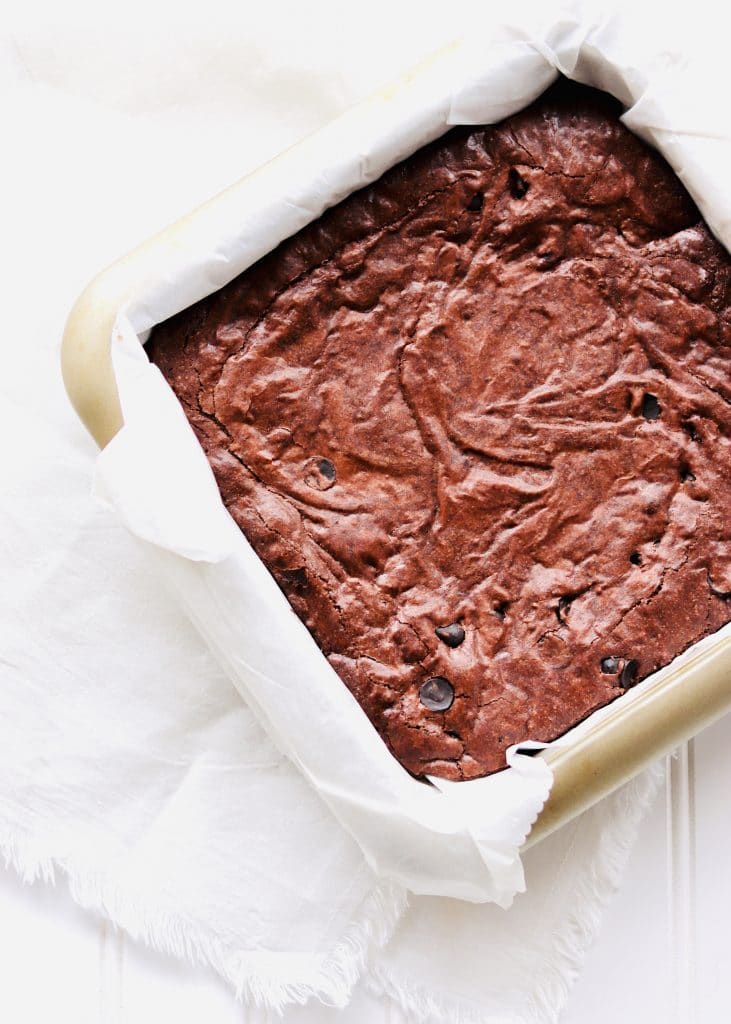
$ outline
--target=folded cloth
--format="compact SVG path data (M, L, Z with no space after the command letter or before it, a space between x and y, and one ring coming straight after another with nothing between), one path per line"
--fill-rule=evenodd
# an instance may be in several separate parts
M179 36L132 9L95 31L75 32L73 5L63 7L63 24L22 25L1 44L6 187L0 196L6 250L14 253L16 272L6 298L0 413L3 435L2 586L0 590L0 851L26 879L67 877L77 901L100 910L131 935L179 957L212 965L245 1000L275 1007L316 999L344 1008L357 985L392 996L414 1019L511 1023L554 1020L598 922L602 905L618 881L641 815L657 785L658 771L648 772L526 856L527 889L510 910L414 896L374 876L356 845L273 745L150 570L145 550L89 495L95 449L66 402L58 369L58 338L68 306L94 269L333 114L434 46L440 30L426 18L421 29L389 7L410 31L401 49L386 39L378 68L339 49L347 35L341 15L328 24L280 18L276 4L238 21L230 11L222 33L215 4L206 6L206 22L182 26ZM358 23L359 54L381 38Z

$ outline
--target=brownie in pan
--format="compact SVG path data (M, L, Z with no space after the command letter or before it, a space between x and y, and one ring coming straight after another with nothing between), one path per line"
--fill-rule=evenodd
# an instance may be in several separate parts
M731 262L665 160L622 126L618 104L605 95L561 80L533 105L497 126L457 127L333 208L219 291L154 329L148 351L180 399L211 464L226 506L329 661L401 764L416 776L471 779L504 768L506 747L527 739L552 740L731 619Z

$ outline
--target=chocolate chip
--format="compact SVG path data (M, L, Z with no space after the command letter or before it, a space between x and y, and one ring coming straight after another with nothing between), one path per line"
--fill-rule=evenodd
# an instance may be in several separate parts
M680 478L682 482L694 482L696 478L689 466L683 463L680 468Z
M421 686L419 692L420 700L423 706L432 711L445 711L451 707L454 699L454 690L452 684L443 676L434 676L425 681Z
M308 460L305 466L305 483L312 488L321 491L327 490L333 486L336 480L336 467L330 459L323 457L315 457Z
M661 412L661 406L656 396L647 392L643 397L642 406L642 415L646 420L651 421L657 420L660 416Z
M506 617L507 610L509 605L507 601L503 601L498 604L494 609L494 613L498 618L503 619Z
M511 196L515 199L522 199L527 193L529 189L529 184L520 174L515 168L511 168L508 175L508 186Z
M626 689L632 687L636 681L638 669L638 662L634 658L626 661L621 671L619 681L621 686Z
M317 467L322 475L328 480L334 481L336 477L336 472L334 464L328 458L322 458L317 461Z
M686 421L681 424L682 428L691 440L695 442L699 441L699 436L696 428L694 424L690 421Z
M641 563L641 556L639 552L635 551L629 557L629 562L638 567Z
M467 205L467 209L472 212L478 212L483 208L484 202L484 194L480 192L476 192L472 197Z
M569 611L574 597L566 596L559 597L558 605L556 609L556 616L559 622L565 622L565 617Z
M601 659L600 666L602 673L609 674L613 674L617 672L619 667L619 660L613 656L608 656Z
M436 627L435 632L438 638L451 648L456 648L462 643L465 637L465 630L457 623L453 623L446 626Z

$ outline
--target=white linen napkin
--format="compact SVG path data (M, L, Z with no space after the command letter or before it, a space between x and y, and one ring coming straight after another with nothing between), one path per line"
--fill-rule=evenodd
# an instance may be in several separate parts
M345 13L284 13L276 3L243 18L214 3L171 36L168 21L128 8L103 25L75 5L16 26L1 42L2 129L7 144L0 203L12 282L4 304L0 421L2 428L3 523L0 532L0 851L26 878L67 876L78 901L101 910L132 935L182 958L208 963L248 1000L278 1007L314 998L345 1007L357 983L389 994L416 1019L508 1023L555 1020L607 897L619 880L639 819L657 784L657 771L645 775L526 856L528 890L509 911L436 898L414 898L375 877L355 845L291 765L280 756L155 577L141 548L90 495L94 449L64 398L58 366L58 339L69 304L98 267L414 62L445 39L440 20L382 7L395 31L383 35L374 9L368 24L351 25ZM469 18L469 7L454 4L453 17Z

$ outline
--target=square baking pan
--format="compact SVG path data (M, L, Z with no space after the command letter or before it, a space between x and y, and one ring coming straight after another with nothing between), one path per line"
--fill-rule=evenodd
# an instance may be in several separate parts
M554 777L551 793L524 845L532 845L623 784L650 763L683 743L731 709L731 632L724 630L700 643L671 664L590 717L566 735L536 754L547 761ZM97 276L76 302L67 320L62 349L63 376L72 404L101 449L105 447L124 425L111 354L112 332L119 311L153 274L167 274L174 279L175 268L193 259L225 223L236 222L240 197L251 188L252 176L248 176L149 240ZM378 104L388 103L413 84L413 75L405 83L365 102L377 113ZM277 159L264 170L276 171ZM312 146L313 136L300 145ZM291 161L296 148L285 155Z

